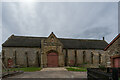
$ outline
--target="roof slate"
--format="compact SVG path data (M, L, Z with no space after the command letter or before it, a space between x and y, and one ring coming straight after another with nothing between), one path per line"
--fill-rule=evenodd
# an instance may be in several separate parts
M104 49L108 44L106 41L102 40L98 40L84 39L72 39L62 38L58 38L61 42L63 44L63 48L70 49L97 49L104 50ZM4 47L40 47L41 49L41 41L42 39L46 39L48 37L34 37L20 36L13 36L13 35L9 38L7 38L9 39L5 41L2 45Z

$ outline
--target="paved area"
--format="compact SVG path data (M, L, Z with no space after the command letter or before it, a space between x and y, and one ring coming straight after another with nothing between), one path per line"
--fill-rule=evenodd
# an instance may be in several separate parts
M87 78L87 73L85 72L78 72L68 71L64 68L44 68L40 71L32 72L25 72L22 74L10 77L8 78Z
M58 68L44 68L40 71L67 71L66 68L62 67Z

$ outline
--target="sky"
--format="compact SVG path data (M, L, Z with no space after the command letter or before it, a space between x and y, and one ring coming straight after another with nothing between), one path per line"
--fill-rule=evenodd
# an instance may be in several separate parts
M102 40L102 37L105 37L105 40L109 43L118 33L118 3L116 2L3 2L2 5L2 43L9 37L13 34L15 35L22 36L28 36L47 37L52 31L58 37L62 38L66 38L85 39L98 39Z

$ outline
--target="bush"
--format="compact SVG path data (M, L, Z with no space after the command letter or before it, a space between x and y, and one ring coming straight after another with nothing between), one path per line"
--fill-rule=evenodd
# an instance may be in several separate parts
M82 63L85 64L89 64L86 62Z
M99 68L104 71L106 70L106 69L105 65L99 65Z

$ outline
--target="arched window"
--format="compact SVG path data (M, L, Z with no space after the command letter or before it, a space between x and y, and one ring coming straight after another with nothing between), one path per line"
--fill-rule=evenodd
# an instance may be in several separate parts
M99 52L99 64L101 64L101 54Z
M84 50L83 52L83 63L85 63L86 56L86 52Z
M92 51L91 54L91 64L93 64L93 56L94 56Z

